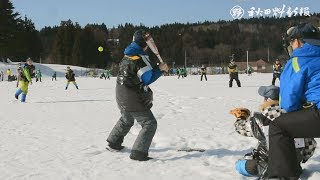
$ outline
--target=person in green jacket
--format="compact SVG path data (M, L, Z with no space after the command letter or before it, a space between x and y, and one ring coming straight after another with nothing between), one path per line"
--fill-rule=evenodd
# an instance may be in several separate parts
M110 72L107 68L105 71L105 80L107 77L110 81Z
M28 91L29 82L31 85L32 83L31 75L34 68L33 62L32 62L31 58L28 58L24 66L20 72L19 74L19 78L20 82L19 81L20 86L16 92L15 94L15 98L18 99L20 94L21 94L21 102L25 102Z
M250 64L247 68L247 72L248 76L251 76L253 71L253 69L251 65Z
M182 67L181 72L182 77L187 77L187 71L186 67Z
M180 77L180 75L183 79L185 77L184 73L185 75L185 71L183 67L182 68L178 68L177 75L178 73L178 80Z
M41 81L39 82L43 82L41 80L42 74L39 68L38 71L36 73L36 82Z

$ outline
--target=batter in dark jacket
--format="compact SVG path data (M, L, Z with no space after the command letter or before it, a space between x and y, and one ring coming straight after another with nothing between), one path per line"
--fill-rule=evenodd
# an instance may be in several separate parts
M67 67L67 71L65 75L66 79L67 79L67 83L65 89L66 90L67 90L70 83L71 82L74 84L77 89L78 89L77 83L75 81L75 75L73 71L72 71L70 67Z
M124 138L127 134L134 123L135 118L142 128L132 148L130 158L134 160L145 161L151 159L148 155L149 148L157 128L157 122L150 109L152 107L153 95L153 91L147 86L155 81L161 76L163 71L168 71L168 66L164 63L162 63L158 66L152 63L145 51L148 47L145 40L145 36L151 36L143 30L137 30L134 35L134 41L125 49L123 58L120 63L120 66L117 78L116 89L116 100L121 113L121 117L111 132L107 140L109 142L107 149L112 150L119 150L123 149L122 143Z
M202 66L201 69L201 82L203 78L204 75L206 82L207 80L206 71L206 67Z
M283 67L282 66L280 63L281 62L277 59L273 66L273 74L272 85L275 85L275 82L277 78L280 79L280 77L282 70Z
M234 61L235 60L231 60L228 66L229 76L230 78L229 83L229 87L232 87L233 83L233 80L235 80L239 88L240 86L241 88L241 84L238 76L238 71L237 66Z

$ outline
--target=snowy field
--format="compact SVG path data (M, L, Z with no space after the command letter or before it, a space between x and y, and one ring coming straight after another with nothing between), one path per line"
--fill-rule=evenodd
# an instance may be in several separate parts
M228 75L216 75L208 76L208 82L200 81L200 76L189 76L183 80L176 77L162 77L150 87L154 90L154 105L152 110L158 122L158 128L150 149L149 155L155 159L145 162L134 161L129 159L130 149L140 129L139 125L135 124L125 139L124 144L126 148L121 152L110 152L105 149L107 136L120 116L115 99L115 76L109 80L94 78L77 78L78 91L71 83L68 90L64 90L66 81L62 76L55 81L51 81L50 77L44 77L42 83L36 82L30 85L26 103L22 103L14 99L16 82L0 82L0 179L61 180L142 180L208 180L251 179L255 178L245 178L236 172L234 166L235 162L257 145L255 139L242 136L236 133L233 125L235 118L229 114L229 110L236 107L245 107L256 111L263 98L258 95L257 90L260 85L270 85L273 74L253 74L253 76L239 75L243 87L228 88ZM314 156L302 167L308 169L309 179L320 180L320 153L317 149ZM186 147L195 148L205 148L206 152L178 152L177 149Z

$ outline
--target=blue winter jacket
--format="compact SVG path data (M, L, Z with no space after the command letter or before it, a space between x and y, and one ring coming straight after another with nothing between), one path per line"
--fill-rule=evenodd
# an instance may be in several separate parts
M305 43L302 47L294 50L291 58L287 63L281 75L280 80L281 83L280 88L280 102L281 108L289 112L296 111L302 108L302 105L306 102L312 102L320 110L320 46L316 46Z
M136 73L138 73L138 77L140 78L144 85L148 85L152 83L158 79L162 74L162 73L158 67L156 66L152 66L148 56L138 44L134 42L133 42L125 49L124 54L128 56L133 56L137 55L141 57L141 61L145 62L144 63L144 66Z

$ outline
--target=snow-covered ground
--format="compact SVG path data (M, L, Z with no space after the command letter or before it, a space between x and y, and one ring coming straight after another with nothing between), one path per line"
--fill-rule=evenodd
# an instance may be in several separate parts
M273 74L253 74L253 76L239 75L243 87L228 88L228 75L216 75L208 76L208 81L200 81L200 76L189 76L183 80L176 77L162 77L151 86L154 92L154 106L152 110L158 122L158 128L149 153L155 159L145 162L133 161L129 159L130 149L140 129L139 125L135 124L125 139L124 144L127 148L122 152L110 152L105 149L107 136L118 119L120 115L115 99L115 77L108 80L82 77L76 79L80 89L78 91L71 83L68 90L64 90L66 81L62 76L55 81L51 81L50 77L44 77L43 82L30 85L26 103L22 103L14 99L15 88L16 82L0 82L0 179L13 179L62 180L66 179L79 180L121 180L125 179L136 180L195 180L209 180L247 179L235 172L234 163L257 144L255 139L244 137L236 133L233 125L235 118L229 114L229 110L236 107L245 107L256 111L263 98L258 95L257 90L260 85L270 85ZM308 169L309 179L315 180L320 179L320 154L317 149L314 156L302 167ZM177 149L186 147L207 149L205 152L178 152ZM55 69L52 65L46 67Z

